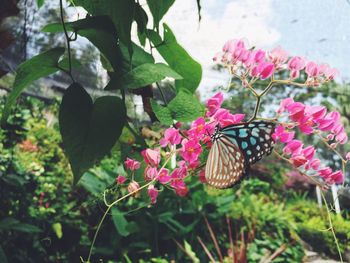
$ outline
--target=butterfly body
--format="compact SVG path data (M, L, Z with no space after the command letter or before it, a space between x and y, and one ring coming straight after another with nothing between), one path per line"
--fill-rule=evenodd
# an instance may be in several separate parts
M247 123L242 123L230 125L223 128L217 126L215 131L211 137L213 144L209 153L205 171L207 182L211 185L217 188L226 188L231 187L246 175L250 166L261 159L265 155L270 154L273 148L274 142L272 138L272 134L274 131L275 124L272 122L258 120Z

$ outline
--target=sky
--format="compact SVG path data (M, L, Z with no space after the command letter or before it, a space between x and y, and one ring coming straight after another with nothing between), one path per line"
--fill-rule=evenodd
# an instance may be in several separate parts
M214 72L210 69L213 65L212 58L216 52L220 51L222 46L227 40L237 38L246 38L251 46L255 46L270 49L276 46L281 46L291 55L299 55L321 63L326 63L340 70L340 77L337 81L350 81L350 18L350 0L344 0L219 0L202 0L202 21L198 23L196 0L176 0L174 4L164 18L164 20L174 32L178 40L185 48L203 67L203 77L199 91L204 91L217 86L226 85L228 81L228 76Z

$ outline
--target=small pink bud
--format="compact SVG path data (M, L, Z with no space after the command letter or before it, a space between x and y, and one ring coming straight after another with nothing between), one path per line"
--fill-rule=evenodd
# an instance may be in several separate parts
M149 185L148 190L147 192L151 200L151 203L154 204L156 203L158 195L158 190L153 186L155 185Z
M119 175L116 179L116 183L118 184L122 184L126 181L126 177L121 175Z
M329 145L331 146L330 147L333 149L335 149L337 147L337 143L333 143Z
M327 140L329 141L333 140L335 136L333 135L335 134L328 134L326 137Z

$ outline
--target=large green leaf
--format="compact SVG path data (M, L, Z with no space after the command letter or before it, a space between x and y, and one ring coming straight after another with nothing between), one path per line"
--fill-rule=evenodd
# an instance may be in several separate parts
M77 32L81 36L87 38L92 44L96 46L103 55L111 64L115 71L122 70L122 60L123 62L122 54L120 48L118 44L117 33L110 18L107 16L94 16L68 23L66 23L67 30ZM42 30L44 32L48 32L52 33L63 32L63 26L59 23L54 23L45 26Z
M199 117L204 115L204 108L203 106L195 96L185 89L181 89L176 96L168 105L168 107L171 112L173 119L177 120L178 121L186 122L191 121Z
M147 0L147 3L152 14L154 23L154 28L159 28L159 23L163 17L176 0Z
M173 125L174 120L184 122L188 122L193 120L199 117L204 115L204 107L195 96L185 89L181 89L178 93L176 97L169 103L167 107L161 106L154 101L151 101L151 105L154 112L156 116L160 122L166 125Z
M74 82L66 91L63 97L59 113L59 119L60 129L63 141L63 146L71 165L74 176L74 183L78 182L83 173L93 166L96 162L102 159L105 155L109 153L120 135L126 119L126 110L124 104L120 98L113 96L106 96L98 98L94 103L89 95L80 84Z
M162 41L161 37L156 32L152 30L148 30L148 34L151 41L156 46L158 51L168 64L169 66L183 77L183 80L176 80L176 86L177 90L185 88L193 93L196 90L201 80L202 74L202 69L199 63L195 61L177 41L174 35L168 26L164 23L164 36Z
M133 55L130 62L130 57L129 55L127 46L121 43L120 46L121 51L123 60L123 67L124 71L128 71L136 67L146 63L154 63L154 59L152 55L145 51L145 50L134 43L132 43L133 53Z
M181 79L182 77L166 65L161 63L153 64L147 63L139 66L133 69L127 73L121 76L116 75L112 77L111 81L105 89L117 89L115 88L133 89L140 88L153 83L161 80L167 77L170 77L176 79Z
M113 207L112 210L112 217L114 225L117 231L120 235L124 237L129 235L130 233L127 228L128 224L128 221L125 219L124 214L115 207Z
M156 116L159 121L163 124L169 126L173 124L173 120L171 112L167 107L164 107L158 104L156 101L152 100L151 101L151 105L152 109Z
M58 47L44 52L20 64L17 68L16 73L16 77L13 86L12 90L9 95L2 113L1 122L4 126L10 113L10 109L15 102L18 97L25 88L34 81L42 77L44 77L54 73L58 71L58 63L59 59L63 54L65 49L61 47Z
M136 8L135 1L131 0L102 0L98 1L92 0L76 0L75 3L76 5L84 7L90 14L95 15L108 15L111 19L117 31L119 39L128 47L129 53L131 57L132 52L131 39L131 25L134 19Z

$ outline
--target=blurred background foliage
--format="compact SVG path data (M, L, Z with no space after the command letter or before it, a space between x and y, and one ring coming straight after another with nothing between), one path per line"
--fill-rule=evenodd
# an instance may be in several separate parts
M271 156L255 166L250 176L232 189L217 191L203 185L195 175L190 179L188 196L181 198L163 187L156 205L151 206L147 195L128 199L112 210L111 214L104 223L98 238L92 262L151 262L209 262L211 257L220 262L232 262L232 257L238 262L302 262L305 257L305 250L312 250L330 258L337 258L337 250L331 233L328 229L327 212L317 206L315 195L315 186L283 163ZM61 92L57 84L65 85L68 79L60 75L33 84L28 91L21 96L9 120L8 129L0 131L0 262L79 262L79 257L87 254L97 225L104 211L103 190L109 189L108 198L112 200L125 193L125 189L120 189L115 183L116 176L125 173L122 163L126 156L141 159L137 146L145 142L150 146L155 145L164 131L161 126L140 109L140 95L131 93L127 94L126 100L129 122L141 135L135 134L125 127L121 136L109 155L96 166L85 173L77 186L72 186L73 176L69 167L69 163L62 149L62 142L58 127L57 116ZM21 61L55 44L64 43L64 38L59 34L44 35L39 31L46 23L55 22L59 19L57 11L47 0L43 9L37 10L35 1L29 1L31 5L27 4L30 23L34 23L34 17L38 18L28 41L16 42L8 53L10 58L9 73L0 80L0 89L8 91L14 80L13 68ZM289 95L308 104L320 102L331 110L336 109L340 111L349 134L350 108L349 85L332 83L316 90L276 86L264 102L263 115L268 116L274 109L273 104ZM106 76L100 73L101 66L98 49L86 43L73 55L83 64L74 74L79 82L90 89L93 98L100 91L94 87L103 86ZM342 254L350 262L350 194L348 188L342 188L340 198L342 215L332 215ZM252 96L234 79L229 87L219 87L228 94L223 106L233 112L250 113L254 106ZM25 37L22 28L16 26L24 19L21 11L18 16L7 21L16 38ZM168 102L176 93L173 83L163 80L160 85ZM336 157L320 144L322 160L332 165L336 164ZM156 98L161 99L158 88L150 87ZM4 105L4 96L0 96L0 111ZM349 151L349 145L341 149L342 154ZM303 138L310 144L316 144L311 138ZM24 10L23 1L19 1L19 9ZM144 178L140 170L135 177ZM219 65L212 70L223 71ZM327 199L332 202L330 194Z

